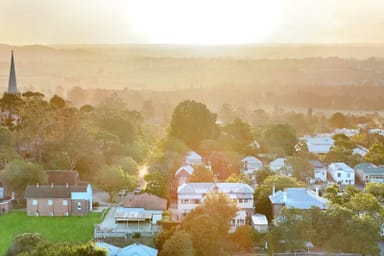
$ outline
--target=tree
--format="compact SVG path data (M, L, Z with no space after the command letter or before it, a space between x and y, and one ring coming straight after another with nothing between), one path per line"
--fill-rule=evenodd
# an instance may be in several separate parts
M248 225L246 225L238 227L234 233L230 234L230 240L237 244L238 249L243 249L248 250L254 246L255 242L255 230L252 226Z
M66 106L66 104L65 100L61 97L55 94L50 100L49 103L55 107L58 108L62 108Z
M148 173L144 176L144 180L145 180L147 184L146 187L145 192L159 196L165 198L167 193L167 187L166 180L162 175L160 172L154 171L156 172L152 172Z
M193 174L189 177L189 182L213 182L214 178L214 176L213 172L204 166L194 166L194 170Z
M296 131L290 126L286 124L277 124L271 126L264 130L262 136L262 140L263 144L267 149L271 153L276 153L280 156L292 155L295 151L295 146L297 143Z
M182 224L183 229L188 232L191 236L196 253L196 255L211 255L213 256L220 255L224 249L225 242L230 226L230 220L235 216L238 209L237 208L234 202L230 201L226 195L221 193L211 193L206 195L203 204L194 209L183 219Z
M211 113L205 105L191 100L187 100L178 104L173 112L172 117L170 128L170 135L185 141L186 144L192 148L196 148L202 140L207 139L215 138L218 132L218 129L216 125L216 114Z
M232 136L234 142L233 145L231 145L234 150L239 153L244 154L245 154L251 151L251 147L249 145L254 141L254 137L251 131L251 128L249 124L245 122L238 118L236 118L233 122L223 127L223 131Z
M39 242L43 241L43 238L41 234L37 233L25 233L17 235L16 236L14 240L8 249L6 256L15 256L19 254L19 253L32 251L37 245Z
M300 250L304 248L305 244L312 235L313 229L312 231L311 221L303 214L301 210L297 209L291 209L283 208L280 215L276 221L276 224L271 227L270 234L270 245L273 251L289 251Z
M366 183L365 187L365 191L373 195L377 198L379 202L382 202L384 198L384 185L383 183L379 183L369 182L370 183Z
M364 215L354 214L352 210L346 208L339 205L331 205L325 212L318 209L310 212L311 219L313 226L313 231L312 241L316 241L316 245L329 251L366 254L369 255L378 255L378 242L380 239L380 225L369 215Z
M98 186L109 194L111 201L119 191L123 189L128 189L128 191L132 191L137 187L136 180L136 176L131 176L127 174L118 166L106 166L97 173L96 177Z
M313 168L311 164L306 160L300 157L292 156L288 157L287 156L286 165L287 165L291 167L293 171L293 177L301 181L306 182L309 178L313 177Z
M343 128L348 127L348 120L346 116L340 112L336 112L329 118L329 122L331 126L331 127L336 128Z
M17 152L13 146L14 140L14 135L7 127L1 126L0 127L0 169L4 169L6 164L14 159L18 158Z
M18 256L107 256L107 251L103 248L98 248L93 242L79 243L81 244L66 242L41 241L37 245L33 250L26 250Z
M209 158L210 160L213 172L217 175L218 179L222 181L228 178L232 173L238 174L240 169L241 162L240 161L241 159L241 155L236 152L232 151L216 151L212 152Z
M257 171L255 174L256 181L258 184L262 184L267 177L274 175L276 175L277 174L273 171L267 166L263 166L263 168L262 169Z
M334 186L327 187L325 196L324 197L331 201L334 204L342 206L346 206L346 205L356 194L360 193L362 193L358 190L353 186L349 186L345 187L344 191L341 191L339 186L335 184L332 185Z
M42 169L40 165L30 162L22 160L16 159L7 164L3 173L1 177L3 181L8 186L9 190L15 192L15 197L18 202L22 199L27 185L34 185L37 183L43 183L46 179L46 174Z
M352 166L353 166L358 163L357 162L357 157L352 154L353 152L354 144L350 139L350 138L343 134L337 134L333 136L334 142L333 146L329 149L331 150L325 154L324 161L328 163L337 162L344 162Z
M177 230L164 244L162 250L161 250L159 255L162 256L191 256L195 255L195 251L193 247L193 243L192 242L191 237L186 231L182 230Z
M118 157L115 161L114 159L113 164L120 167L126 174L133 175L137 175L138 173L138 166L136 162L132 157L128 156L124 157Z
M345 203L346 207L350 209L356 214L360 216L365 215L370 215L377 222L377 226L381 224L384 216L384 210L375 196L369 193L355 193L351 199L347 202Z
M375 163L373 164L379 165L383 165L384 163L384 144L377 141L369 148L369 149L368 153L365 156L365 160L368 162Z

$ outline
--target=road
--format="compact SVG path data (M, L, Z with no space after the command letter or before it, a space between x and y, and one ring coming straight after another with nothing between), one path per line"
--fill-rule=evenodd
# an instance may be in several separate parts
M141 189L139 190L144 190L146 187L146 183L144 179L144 177L148 172L148 165L145 164L139 167L138 180L138 187Z

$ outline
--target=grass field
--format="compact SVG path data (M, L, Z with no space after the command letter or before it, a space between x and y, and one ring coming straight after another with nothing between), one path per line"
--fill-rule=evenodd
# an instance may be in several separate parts
M93 232L94 224L99 223L101 214L99 213L91 213L87 216L50 217L41 216L39 217L27 217L25 211L14 211L0 216L0 256L5 254L15 235L28 232L41 233L45 239L53 241L87 241L93 239Z

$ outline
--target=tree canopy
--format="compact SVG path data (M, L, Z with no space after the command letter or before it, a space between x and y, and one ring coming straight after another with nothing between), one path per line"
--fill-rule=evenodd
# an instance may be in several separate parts
M217 136L218 130L216 123L216 114L210 112L208 108L204 104L196 102L192 100L187 100L178 104L175 109L173 113L170 128L170 135L183 140L186 144L192 148L196 148L202 140L207 139L214 138Z

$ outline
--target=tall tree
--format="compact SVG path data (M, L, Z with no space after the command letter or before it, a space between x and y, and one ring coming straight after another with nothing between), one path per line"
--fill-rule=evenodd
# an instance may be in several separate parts
M336 128L344 128L349 126L347 117L343 114L340 112L336 112L329 118L329 122L331 126L331 127Z
M218 132L218 129L216 125L216 114L211 113L208 108L204 104L200 103L190 100L186 100L178 104L173 112L172 117L170 128L170 135L183 140L186 144L192 148L196 148L202 140L206 139L215 138Z
M295 146L297 143L296 130L295 132L294 128L286 124L277 124L271 126L264 130L262 136L262 140L263 144L267 149L271 153L276 153L280 156L292 155L295 151Z
M204 203L193 210L183 219L182 224L183 229L188 232L191 236L196 253L196 255L210 255L215 256L220 255L224 252L225 242L230 226L230 221L235 215L237 211L237 207L225 194L219 193L212 193L206 195Z
M5 169L1 177L6 184L9 191L15 192L15 197L18 202L22 199L27 185L33 185L37 183L43 183L46 179L46 175L41 166L33 163L22 160L16 159L6 165Z
M301 181L305 182L310 178L314 176L313 172L313 168L310 163L306 160L300 157L294 156L289 156L291 157L287 157L286 164L286 165L291 167L293 171L293 176L297 179Z
M365 156L365 160L369 162L373 163L377 165L383 165L384 163L384 144L380 142L377 141L370 147L368 152Z
M126 189L129 191L133 191L136 186L136 176L131 176L127 174L118 166L106 166L100 170L96 176L96 184L105 191L109 193L110 199L112 201L119 190Z
M188 233L183 230L177 230L164 244L162 249L159 255L162 256L191 256L195 255L195 251L193 247L193 243L192 242L191 237Z
M166 180L163 175L159 172L155 171L156 172L151 172L145 175L144 179L147 183L146 187L145 192L159 196L165 198L167 194L167 185Z

